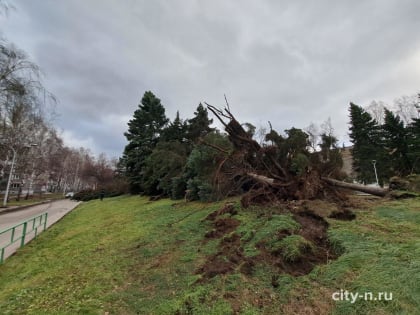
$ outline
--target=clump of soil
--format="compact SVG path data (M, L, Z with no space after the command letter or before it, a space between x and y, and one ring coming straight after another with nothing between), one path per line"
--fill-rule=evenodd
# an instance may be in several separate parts
M328 241L327 235L328 223L320 216L310 211L306 210L299 212L293 213L293 219L300 224L301 228L297 231L291 231L286 229L278 230L270 236L270 239L260 241L257 245L259 252L256 256L249 257L245 256L243 246L251 239L243 239L234 231L240 223L238 220L230 218L218 218L219 215L227 213L225 207L209 215L206 219L213 221L214 229L205 234L206 238L220 238L224 236L220 241L217 253L208 257L206 262L198 269L196 270L196 274L202 274L201 282L221 274L231 273L236 270L246 275L252 275L255 265L264 263L277 267L279 273L287 273L294 276L299 276L307 274L317 265L326 263L330 260L338 257L332 248ZM308 248L303 250L297 258L292 261L283 255L281 251L273 250L268 244L270 240L279 241L292 235L300 235L306 243L311 244ZM276 285L276 281L274 281L272 286Z
M305 253L301 258L296 261L290 262L286 260L282 259L278 261L279 267L284 269L284 271L292 275L297 276L308 274L317 264L324 264L332 259L336 259L338 256L332 248L331 244L329 244L327 235L328 223L320 216L308 211L303 211L292 216L301 226L300 230L298 232L298 236L299 234L314 245L314 249Z
M234 203L226 203L222 208L211 213L204 219L206 220L213 221L217 218L216 217L226 214L230 214L232 216L237 214L237 211L234 206Z
M207 238L219 238L226 234L231 232L235 230L240 223L238 220L230 218L219 218L213 222L214 229L213 229L205 234L206 239Z
M214 256L209 257L207 261L203 266L196 270L195 274L202 274L203 278L205 278L209 279L221 274L225 274L233 271L234 270L234 266L230 261L226 261L222 259L223 258L218 255L214 255Z
M336 220L350 221L355 219L356 217L356 215L354 213L347 209L345 209L341 211L336 211L332 212L329 216L329 218L338 219Z
M293 276L301 276L310 273L316 265L326 263L330 260L339 257L333 250L328 241L327 235L328 223L321 217L309 211L306 210L293 215L293 219L299 223L301 227L297 232L293 233L287 230L278 231L276 237L280 240L291 235L299 235L314 246L302 252L300 256L292 261L283 256L281 252L271 250L264 241L260 245L260 254L252 258L255 264L264 262L277 267L279 273L287 273ZM277 285L275 281L271 281L273 286Z
M244 274L249 274L253 266L251 262L248 262L243 252L243 250L239 234L234 233L228 236L225 235L234 231L240 225L240 221L233 218L219 217L228 213L232 216L237 214L237 210L235 208L233 203L227 203L222 208L211 213L204 220L212 221L213 229L205 234L205 238L220 238L224 236L219 245L219 251L215 254L208 257L206 263L195 271L196 274L202 274L204 279L208 279L220 274L225 274L234 271L237 266Z
M236 269L245 274L251 275L254 264L250 259L244 256L244 252L241 243L240 236L233 232L232 234L223 238L219 245L219 251L215 254L208 257L206 263L197 270L196 269L196 274L201 274L205 280L206 279L212 278L220 274L224 274L232 272Z
M212 221L213 229L205 234L205 238L219 238L226 234L227 234L235 230L239 226L240 222L232 217L232 216L237 214L237 210L235 208L233 203L226 203L222 208L211 213L204 220ZM226 214L230 214L230 218L225 217L219 218L221 216Z
M328 223L320 216L312 212L308 211L303 211L293 215L294 220L298 222L301 226L301 229L299 230L299 234L304 237L304 238L317 244L323 244L323 241L327 239L327 235Z

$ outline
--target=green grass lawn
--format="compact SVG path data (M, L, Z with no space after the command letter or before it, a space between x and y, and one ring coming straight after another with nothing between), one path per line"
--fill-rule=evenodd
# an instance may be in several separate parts
M216 252L220 239L205 239L204 235L213 228L204 218L225 203L187 203L164 200L149 202L146 198L121 196L100 201L96 200L84 203L0 266L0 314L233 314L234 310L242 314L420 314L420 199L382 202L373 207L354 210L358 218L353 221L340 221L328 219L330 226L328 232L331 242L342 254L339 258L318 266L307 275L296 277L278 272L273 265L260 263L250 276L236 271L204 280L195 271L205 263L207 257ZM240 210L234 218L242 223L236 229L243 239L250 239L243 251L249 256L256 255L255 240L275 231L276 226L283 225L290 229L297 229L296 223L290 221L290 217L277 215L267 224L260 218L265 209ZM393 301L333 301L332 294L340 289L362 293L392 292ZM275 288L272 284L273 275L278 284ZM254 239L248 236L252 231Z

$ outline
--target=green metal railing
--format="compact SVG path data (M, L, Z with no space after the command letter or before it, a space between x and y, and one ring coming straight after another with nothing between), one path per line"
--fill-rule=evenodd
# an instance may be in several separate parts
M5 254L5 249L15 243L20 241L20 247L23 247L25 244L25 239L28 234L34 232L36 238L38 233L38 229L41 227L43 232L47 226L47 221L48 213L46 212L27 220L14 226L0 232L0 238L10 232L10 239L9 243L0 247L0 264L3 263Z

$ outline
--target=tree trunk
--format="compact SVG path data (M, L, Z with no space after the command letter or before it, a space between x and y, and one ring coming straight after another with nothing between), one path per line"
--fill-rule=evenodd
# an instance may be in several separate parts
M389 192L388 190L377 187L370 187L359 184L348 183L336 180L329 178L324 177L321 179L329 185L347 189L354 190L366 193L373 195L382 197L386 196ZM247 175L262 183L272 186L281 185L280 183L276 183L275 179L253 173L247 173Z
M359 191L373 195L383 197L385 196L390 192L386 189L384 189L376 187L370 187L359 184L356 184L348 183L336 180L329 178L324 177L321 179L330 185L342 188Z

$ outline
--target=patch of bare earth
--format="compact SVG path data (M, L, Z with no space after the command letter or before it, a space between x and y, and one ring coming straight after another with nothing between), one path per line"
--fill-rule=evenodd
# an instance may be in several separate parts
M210 214L206 219L212 222L213 229L205 234L205 239L220 238L218 250L215 254L208 256L204 264L194 272L202 276L199 282L204 282L215 276L238 272L247 276L251 276L257 264L268 264L278 268L278 273L273 275L271 283L274 288L278 286L278 274L285 273L295 276L301 276L310 273L316 265L323 264L338 257L328 241L327 232L329 224L324 218L305 207L295 207L292 212L293 219L300 224L300 230L293 232L286 230L278 230L273 237L280 240L292 234L299 235L312 244L312 248L305 251L295 261L290 261L284 258L280 252L271 250L264 240L256 244L260 254L251 257L245 256L243 247L245 243L235 231L241 222L232 217L237 213L231 204ZM251 302L254 306L263 307L265 303L270 303L270 294L264 294L260 297L253 297ZM225 297L231 304L234 312L239 312L240 308L237 297L232 292ZM336 219L346 219L352 216L351 211L339 211L335 209L328 214L335 213ZM317 314L316 306L309 314ZM319 305L319 309L324 309L324 306ZM230 217L225 216L230 213Z
M264 243L260 243L259 245L260 255L253 257L254 263L266 262L278 268L278 273L286 273L295 276L301 276L310 273L316 265L327 263L330 260L338 258L328 241L327 235L328 223L321 217L306 210L293 215L294 220L302 226L296 234L301 236L306 240L310 242L314 245L313 249L303 252L299 258L293 261L289 261L282 256L280 252L269 250ZM292 234L287 231L282 230L277 232L277 239L281 240L283 238ZM277 286L275 277L272 281L273 288Z
M225 238L224 236L236 230L240 223L241 222L231 217L227 217L219 218L223 215L228 214L232 216L237 214L237 211L232 204L227 204L219 210L213 212L206 217L206 219L212 222L213 229L204 234L206 239L222 238L222 239L219 245L219 249L217 253L208 257L204 265L196 270L196 274L201 274L203 280L215 277L215 276L232 272L240 265L240 270L244 273L251 272L252 266L248 265L252 262L247 263L247 259L244 255L239 234L234 233Z

